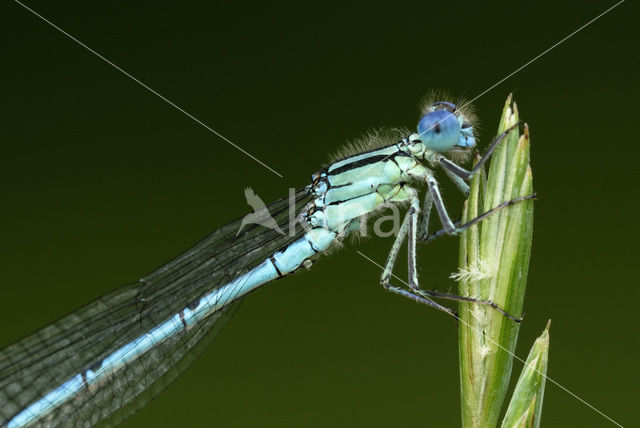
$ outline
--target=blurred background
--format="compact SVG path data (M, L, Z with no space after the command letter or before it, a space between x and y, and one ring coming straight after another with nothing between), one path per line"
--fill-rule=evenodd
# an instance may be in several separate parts
M267 202L287 194L287 188L304 186L336 148L379 125L416 127L419 99L432 88L475 97L615 3L609 2L389 3L382 8L371 5L206 3L110 2L50 2L29 0L26 4L283 175L278 177L15 3L3 4L3 65L0 71L1 142L0 346L4 346L110 290L141 277L221 225L250 211L242 192L249 185ZM636 139L638 45L628 36L635 21L628 1L474 101L481 122L480 148L494 136L505 98L512 91L522 117L531 127L536 216L530 274L517 354L523 359L548 320L552 319L549 376L624 426L637 419L638 341L637 217L638 145ZM319 261L313 270L289 277L251 295L212 345L177 381L122 426L398 426L459 426L459 390L456 323L448 316L386 292L378 284L380 271L356 253L354 247L382 264L393 240L376 238L355 244ZM616 426L553 384L547 383L543 414L543 426ZM457 268L458 239L446 237L419 249L421 286L446 291L456 286L447 276ZM450 212L459 217L463 200L450 185L444 189ZM514 362L514 381L523 366ZM402 260L396 273L406 278Z

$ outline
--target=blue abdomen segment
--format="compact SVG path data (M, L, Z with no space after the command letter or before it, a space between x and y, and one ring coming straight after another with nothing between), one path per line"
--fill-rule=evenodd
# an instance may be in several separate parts
M285 250L275 253L273 257L275 266L279 272L283 275L290 273L299 268L304 261L327 249L335 239L336 234L322 227L318 227L309 230L304 236L288 246Z
M116 350L101 361L91 365L96 369L88 369L76 375L28 406L7 422L7 428L17 428L36 422L47 415L51 411L86 390L90 390L100 382L108 381L108 378L126 365L135 364L135 360L161 342L193 326L213 313L261 286L298 269L306 260L327 249L335 239L336 234L324 228L315 228L309 230L300 238L262 262L254 268L230 282L217 288L175 314L164 322Z

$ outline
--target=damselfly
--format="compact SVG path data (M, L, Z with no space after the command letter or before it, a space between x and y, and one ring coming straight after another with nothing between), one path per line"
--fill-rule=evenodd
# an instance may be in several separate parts
M432 297L471 301L503 311L490 302L425 290L419 288L416 264L416 244L426 240L430 212L433 205L447 234L456 234L495 211L519 200L506 202L464 225L456 225L447 213L433 170L440 167L463 193L468 193L467 181L480 170L495 148L513 128L496 137L473 169L469 171L458 165L453 154L467 153L475 146L474 119L467 105L459 108L452 102L434 100L425 104L417 133L399 130L384 136L372 137L346 150L341 157L312 176L311 184L267 206L260 207L259 199L247 191L247 200L255 202L256 212L225 225L176 258L135 283L119 288L36 332L0 350L0 426L15 427L30 425L91 425L108 418L122 418L138 408L187 367L203 347L212 340L233 313L242 297L266 283L311 266L319 256L351 234L357 233L367 215L392 206L408 206L380 281L387 290L454 315L454 311L433 301ZM392 286L389 281L397 255L406 238L408 242L409 270L408 288ZM427 187L422 204L417 190L420 185Z

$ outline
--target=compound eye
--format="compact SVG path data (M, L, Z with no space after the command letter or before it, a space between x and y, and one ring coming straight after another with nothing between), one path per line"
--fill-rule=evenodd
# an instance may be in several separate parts
M457 145L460 137L461 127L458 119L456 115L446 110L437 110L424 116L420 121L418 125L418 130L419 138L428 149L438 152L444 152L450 150Z

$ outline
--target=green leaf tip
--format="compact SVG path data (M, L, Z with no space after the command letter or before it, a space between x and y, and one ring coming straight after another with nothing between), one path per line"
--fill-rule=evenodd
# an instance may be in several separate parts
M535 394L529 406L526 410L514 424L510 425L510 428L530 428L534 426L535 420L535 405L536 399Z
M539 428L541 419L542 407L548 364L549 340L549 330L551 321L549 320L545 329L533 344L515 388L502 424L502 428L522 427L533 428Z
M496 212L485 220L465 231L461 237L459 276L460 295L492 301L513 316L521 317L529 262L533 225L533 200L514 203L507 208ZM512 358L520 325L488 306L471 303L460 303L459 353L462 407L462 427L469 428L497 426L507 390L512 366ZM477 174L470 184L470 194L464 209L463 222L467 222L488 210L510 200L533 194L532 174L530 166L530 137L528 125L524 125L523 135L516 126L497 147L493 154L487 176L483 173ZM519 122L519 113L513 97L509 94L500 119L497 136Z

